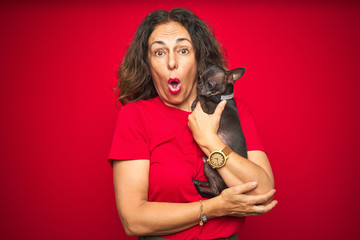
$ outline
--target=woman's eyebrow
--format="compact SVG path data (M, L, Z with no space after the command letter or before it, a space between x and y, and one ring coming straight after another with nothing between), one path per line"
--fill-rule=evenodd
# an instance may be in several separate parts
M153 41L155 42L151 43L150 47L151 49L152 45L158 43L156 44L166 45L165 42L161 41Z
M192 44L191 41L187 38L178 38L177 40L176 38L176 43L182 42L183 41L187 41ZM165 45L167 44L163 41L157 40L159 41L155 41L152 43L151 44L149 48L151 48L153 44L158 44Z
M187 41L191 43L191 41L187 38L178 38L176 41L176 43L178 43L182 41Z

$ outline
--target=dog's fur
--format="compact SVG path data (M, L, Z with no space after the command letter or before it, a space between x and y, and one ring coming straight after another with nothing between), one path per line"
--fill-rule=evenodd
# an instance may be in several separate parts
M227 71L218 66L210 66L201 74L197 90L197 98L192 105L193 110L199 100L204 113L213 114L217 105L221 100L221 96L233 94L233 82L241 78L245 71L245 68L239 68ZM247 158L247 149L244 135L242 131L238 114L236 104L233 98L227 100L227 103L221 117L218 134L222 141L230 147L235 152L241 156ZM206 182L193 179L193 182L197 190L202 197L209 198L215 197L223 191L227 187L217 170L212 168L208 162L205 162L204 169L205 174L209 182Z

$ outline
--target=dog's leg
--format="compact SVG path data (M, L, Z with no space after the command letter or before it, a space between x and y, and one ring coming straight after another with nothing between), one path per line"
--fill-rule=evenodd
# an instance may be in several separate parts
M201 181L194 179L192 180L196 188L197 187L204 187L208 188L210 187L210 183L209 182Z
M218 189L210 188L209 182L200 181L195 179L193 179L193 182L195 187L200 195L205 198L211 198L216 196L220 193L216 190Z
M195 108L196 106L196 105L199 100L197 97L192 104L191 107L192 112Z
M192 180L194 184L195 187L201 196L207 198L211 198L216 196L220 194L223 190L227 188L226 184L225 183L217 171L211 167L209 163L205 163L204 167L204 171L206 176L209 182L201 181L194 179Z

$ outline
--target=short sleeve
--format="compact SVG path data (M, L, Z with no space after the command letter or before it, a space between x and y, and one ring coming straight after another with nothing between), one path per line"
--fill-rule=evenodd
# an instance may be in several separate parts
M129 103L119 111L118 115L112 143L109 154L108 159L119 160L127 160L146 159L150 159L148 143L145 124L144 119L142 115L140 110L133 104Z
M244 102L242 100L236 99L237 106L240 120L242 129L244 134L247 146L247 150L249 151L256 150L260 150L265 152L265 149L262 142L251 110L249 106Z

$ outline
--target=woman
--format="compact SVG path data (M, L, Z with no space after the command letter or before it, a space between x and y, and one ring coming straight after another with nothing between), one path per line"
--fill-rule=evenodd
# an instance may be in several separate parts
M223 149L225 145L217 135L219 120L226 102L219 104L214 114L210 115L204 113L199 104L191 113L191 105L196 97L197 76L208 66L214 64L227 68L220 46L207 25L191 12L185 9L174 9L168 12L163 10L151 12L140 25L121 65L119 84L119 101L125 106L120 110L109 159L113 160L114 183L117 207L122 223L127 234L132 236L158 236L154 238L148 237L140 237L140 239L237 239L236 235L243 225L245 216L259 215L272 209L277 202L271 200L275 192L273 177L269 162L257 135L255 126L248 108L243 102L237 100L240 118L248 146L248 160L232 152L225 165L218 170L228 187L220 195L210 199L202 199L192 183L192 179L206 181L203 169L203 155L209 156L212 151Z

